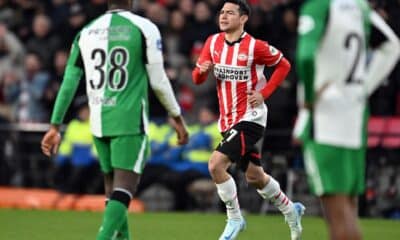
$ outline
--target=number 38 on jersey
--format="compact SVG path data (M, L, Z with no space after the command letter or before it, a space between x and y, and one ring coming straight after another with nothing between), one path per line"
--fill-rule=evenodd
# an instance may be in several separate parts
M89 81L90 86L93 90L97 90L102 89L105 87L112 91L121 91L125 88L127 84L128 76L127 66L129 62L129 56L128 52L125 48L121 47L116 47L111 49L109 54L107 55L104 49L96 48L91 53L91 58L94 62L93 74L91 74L91 78Z

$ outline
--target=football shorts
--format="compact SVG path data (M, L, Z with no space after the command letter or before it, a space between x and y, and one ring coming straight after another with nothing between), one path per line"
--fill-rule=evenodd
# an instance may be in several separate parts
M242 171L246 171L248 166L249 162L251 162L258 166L262 166L260 161L261 157L260 151L264 132L264 127L258 124L251 122L244 121L240 122L227 131L222 133L223 139L216 148L216 150L228 156L228 158L238 166Z
M133 171L136 173L141 174L148 157L149 145L147 136L142 134L138 135L127 135L111 137L94 137L94 143L96 147L99 157L100 164L102 172L107 173L112 172L114 168Z
M363 193L365 188L365 159L366 153L365 148L353 149L334 146L316 143L315 141L310 140L305 142L304 150L304 161L311 192L318 196L334 194L342 194L355 196Z

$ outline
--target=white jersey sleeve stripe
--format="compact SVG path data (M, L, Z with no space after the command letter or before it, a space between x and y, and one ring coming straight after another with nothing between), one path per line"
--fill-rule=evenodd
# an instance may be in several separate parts
M281 52L279 57L273 64L269 65L268 66L268 67L272 67L279 63L283 57L283 55Z
M175 96L168 78L167 78L162 62L157 64L150 64L146 65L146 67L149 77L150 84L155 94L171 116L178 116L181 114L181 110L176 100Z
M147 62L148 64L163 63L161 34L159 30L156 25L147 19L141 17L130 13L131 12L121 12L120 15L128 19L140 29L145 38L146 42L146 48Z
M400 45L399 40L395 34L379 15L375 12L371 12L370 17L371 23L385 35L387 39L382 45L373 51L373 56L368 68L367 73L365 77L365 86L367 95L371 95L374 91L379 85L382 81L391 71L395 65L399 57L400 51Z

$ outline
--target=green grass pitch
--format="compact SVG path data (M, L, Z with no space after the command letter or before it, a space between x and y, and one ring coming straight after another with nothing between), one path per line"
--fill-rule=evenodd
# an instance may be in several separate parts
M25 240L94 240L102 217L102 213L84 212L69 212L26 210L0 210L0 239ZM210 240L217 239L225 224L225 214L179 213L145 213L143 214L129 214L129 221L130 229L134 240ZM248 225L246 230L240 234L238 240L289 240L289 230L282 217L278 215L246 215ZM361 224L365 240L400 240L400 222L377 219L372 220L362 219ZM326 240L327 236L325 225L321 218L311 217L304 217L303 222L304 231L303 240Z

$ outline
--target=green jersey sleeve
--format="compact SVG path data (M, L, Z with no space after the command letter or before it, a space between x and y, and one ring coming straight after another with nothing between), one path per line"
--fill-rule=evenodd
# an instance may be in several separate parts
M301 7L298 30L298 38L296 58L297 62L297 70L300 78L300 82L304 88L304 100L306 104L312 104L315 98L314 87L315 61L316 51L317 53L320 41L325 31L329 13L329 8L330 0L309 0Z
M57 96L51 119L51 123L57 125L62 123L66 112L74 96L78 86L81 78L83 74L83 63L80 50L78 43L80 34L78 34L73 43L71 49L66 68L61 86Z

